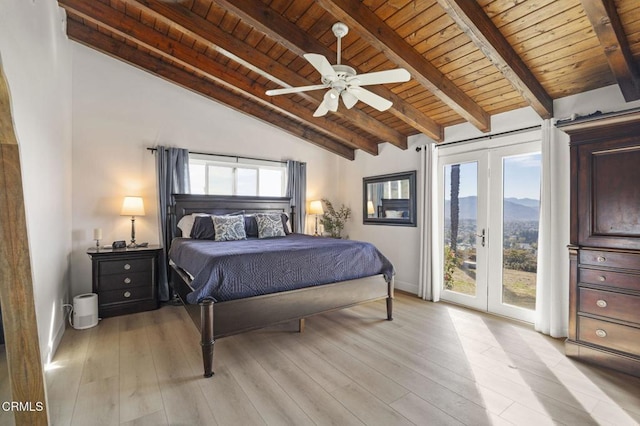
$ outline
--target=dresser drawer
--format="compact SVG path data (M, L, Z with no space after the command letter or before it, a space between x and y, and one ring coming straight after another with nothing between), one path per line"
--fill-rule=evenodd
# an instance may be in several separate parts
M623 289L640 291L640 274L615 271L601 269L579 268L579 283L594 284Z
M578 316L579 325L578 326L578 340L628 353L640 353L640 329L638 328L612 323L582 316Z
M140 258L138 259L123 259L104 261L99 262L99 275L118 274L128 272L137 272L152 271L154 258Z
M103 291L99 292L98 297L100 306L106 305L114 303L118 303L150 299L154 298L153 289L149 286L145 287L139 287L125 288L118 290Z
M584 288L579 288L579 311L582 312L606 317L640 324L640 312L637 307L640 307L640 297L631 295L603 291Z
M153 278L152 271L148 271L146 272L139 272L118 274L106 275L100 277L98 285L98 291L112 290L116 290L124 288L144 286L151 286L153 282Z
M603 251L591 250L580 250L579 261L581 265L593 265L603 267L629 269L638 269L640 264L640 256L635 254L627 253Z

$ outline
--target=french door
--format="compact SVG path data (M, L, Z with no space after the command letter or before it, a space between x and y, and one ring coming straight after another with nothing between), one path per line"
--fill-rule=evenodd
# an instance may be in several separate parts
M441 299L478 309L526 321L533 322L535 307L541 163L540 142L529 142L516 145L481 149L470 152L447 154L446 148L441 150L439 157L439 198L441 207L438 215L440 234L441 272Z

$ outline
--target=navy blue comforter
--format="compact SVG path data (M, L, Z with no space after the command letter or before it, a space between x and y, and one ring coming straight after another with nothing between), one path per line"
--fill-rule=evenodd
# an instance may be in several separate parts
M316 237L300 234L291 234L281 238L217 242L209 240L200 240L185 238L176 238L173 242L168 256L176 265L190 273L194 278L191 284L194 291L187 296L188 303L197 303L207 297L213 297L217 302L249 297L381 274L389 281L394 273L393 266L372 244L358 241Z

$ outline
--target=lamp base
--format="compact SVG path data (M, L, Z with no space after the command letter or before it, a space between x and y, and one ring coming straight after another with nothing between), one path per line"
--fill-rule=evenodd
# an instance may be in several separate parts
M133 241L127 245L127 248L136 248L139 246L134 242L136 241Z

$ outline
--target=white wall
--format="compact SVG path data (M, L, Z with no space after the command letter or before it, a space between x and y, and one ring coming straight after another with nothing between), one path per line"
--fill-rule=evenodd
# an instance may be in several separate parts
M0 0L0 52L11 95L14 121L20 150L24 193L36 310L42 361L49 361L64 331L62 304L66 301L69 279L69 255L71 247L71 66L68 41L65 34L63 16L55 1Z
M364 225L362 215L362 204L363 196L362 181L363 177L382 175L392 173L419 170L420 158L415 148L420 145L432 142L428 137L420 135L409 137L408 150L403 150L387 143L380 145L378 156L372 156L357 150L355 161L341 160L341 185L340 200L332 203L337 204L343 203L352 209L352 217L346 224L343 234L348 235L350 239L366 241L374 244L393 264L396 272L395 281L395 287L410 292L417 293L420 227L413 227L378 225ZM419 194L423 193L422 188L417 188Z
M125 195L142 195L147 215L136 219L136 240L158 243L157 195L155 173L155 157L145 148L157 145L174 146L197 151L255 157L276 160L294 159L307 162L307 199L333 198L337 192L338 156L264 123L107 56L73 42L73 216L72 295L91 291L91 269L86 249L95 243L91 240L93 228L103 228L104 244L117 239L130 240L130 218L119 216L122 200Z

